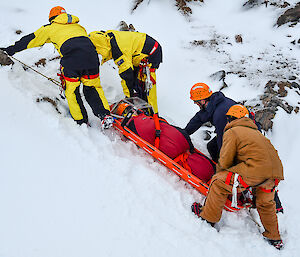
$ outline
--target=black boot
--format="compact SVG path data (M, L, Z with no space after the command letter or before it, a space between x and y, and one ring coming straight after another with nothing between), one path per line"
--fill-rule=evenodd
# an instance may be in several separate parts
M200 219L205 221L213 227L215 227L215 223L210 222L204 219L200 216L200 214L202 211L202 205L200 203L194 202L191 207L193 213L200 218Z
M269 244L273 246L277 249L279 250L283 249L283 245L284 247L282 240L275 240L269 239L265 237L264 238Z

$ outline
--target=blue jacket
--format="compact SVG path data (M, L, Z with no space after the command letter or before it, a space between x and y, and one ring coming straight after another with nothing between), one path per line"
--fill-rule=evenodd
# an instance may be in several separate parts
M215 131L217 135L217 142L219 151L222 145L222 140L225 126L227 123L226 114L230 107L238 103L233 100L224 96L222 92L219 91L212 94L209 102L205 110L198 111L195 115L189 122L185 128L186 132L190 135L200 128L203 124L209 121L215 126Z

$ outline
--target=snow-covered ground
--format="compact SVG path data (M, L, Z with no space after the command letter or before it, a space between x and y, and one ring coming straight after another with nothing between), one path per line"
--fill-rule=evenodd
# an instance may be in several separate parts
M55 85L30 70L25 71L17 62L13 67L0 67L1 96L0 107L1 118L0 143L0 257L12 257L141 256L192 256L265 256L300 256L300 237L298 193L299 184L298 158L300 115L286 113L280 109L275 119L273 131L266 133L277 149L284 165L285 179L279 186L279 192L285 211L285 215L279 214L279 225L286 248L280 252L267 245L263 240L256 226L244 212L236 213L224 212L220 223L221 229L219 233L193 215L189 206L195 201L204 200L201 195L129 142L122 141L116 133L101 133L98 120L90 115L92 127L77 126L70 117L63 102L58 107L62 114L58 114L51 104L35 100L47 96L53 99L60 93ZM233 73L225 78L228 88L222 92L236 100L253 99L263 92L263 87L270 78L283 79L291 75L299 75L299 48L289 43L296 38L300 25L290 29L287 25L277 28L273 26L282 10L262 7L249 10L242 9L243 0L210 0L200 6L193 2L193 14L189 20L177 12L172 0L158 0L144 1L134 13L129 12L134 3L125 0L51 1L44 2L32 0L23 1L11 0L0 4L0 30L1 46L7 46L22 36L34 31L47 22L49 10L56 5L64 6L68 12L78 16L88 31L115 29L121 20L134 24L138 31L147 33L158 40L163 47L164 61L157 73L158 83L158 98L160 114L172 123L183 127L198 109L189 99L189 89L195 82L207 82L214 91L220 89L221 83L212 79L208 76L219 70L234 71L244 69L248 77L239 77ZM101 67L101 82L110 103L122 98L120 79L111 61ZM32 66L42 57L49 59L58 56L51 44L18 53L14 56ZM212 49L191 46L190 42L194 40L209 40L217 37L222 43ZM36 68L41 72L55 79L58 65L57 61L47 61L47 66ZM204 151L206 146L200 130L192 136L195 144ZM290 68L278 69L272 66L277 60L287 60L291 63ZM297 105L300 99L291 93L285 98ZM234 36L241 33L244 44L235 43ZM19 29L23 31L20 36L14 32Z

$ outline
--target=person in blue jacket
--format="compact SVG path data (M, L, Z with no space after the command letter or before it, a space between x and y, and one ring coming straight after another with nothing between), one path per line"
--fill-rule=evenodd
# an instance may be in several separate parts
M218 161L220 149L221 149L224 129L227 123L226 114L230 107L237 104L235 101L225 96L222 92L218 91L213 93L209 87L209 86L204 83L197 83L190 89L190 99L194 101L194 103L198 105L200 109L188 123L184 129L189 135L193 134L196 131L205 123L209 121L215 128L216 135L207 145L208 152L210 153L212 159L216 162Z

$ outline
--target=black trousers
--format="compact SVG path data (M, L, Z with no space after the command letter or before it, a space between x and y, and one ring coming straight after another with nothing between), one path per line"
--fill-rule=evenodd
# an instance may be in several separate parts
M215 137L210 141L209 141L207 145L207 149L210 155L212 160L216 162L218 162L220 152L218 148L217 139L217 137Z

